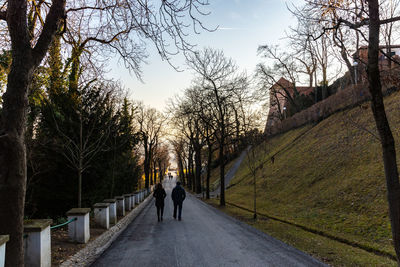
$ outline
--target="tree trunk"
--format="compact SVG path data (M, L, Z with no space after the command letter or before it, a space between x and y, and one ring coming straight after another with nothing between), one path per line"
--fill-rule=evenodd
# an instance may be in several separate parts
M390 222L391 220L392 235L394 246L396 252L398 265L400 266L400 190L399 179L396 156L395 143L386 115L384 105L382 93L378 62L379 50L379 33L380 29L379 14L379 4L378 0L369 0L369 15L370 19L369 28L368 64L367 70L369 85L369 90L372 96L371 105L376 124L380 137L383 155L384 168L387 187L387 193L389 208Z
M224 150L224 138L222 135L221 138L219 146L219 152L220 170L220 206L225 206L225 169Z
M79 114L80 124L80 134L79 139L80 137L79 150L79 159L78 178L78 208L81 208L82 192L82 173L83 157L82 152L83 154L83 134L82 115L82 109Z
M238 113L235 107L233 107L235 118L235 128L236 138L236 142L234 144L234 152L238 151L239 150L238 143L239 145L240 133L240 123Z
M313 85L313 73L309 73L308 76L309 74L309 87L311 88Z
M182 159L182 157L179 153L178 158L178 163L179 173L179 177L181 181L184 186L186 185L184 177L184 169Z
M188 185L189 184L188 175L187 176L188 172L188 164L186 160L184 158L183 163L184 172L182 174L182 179L184 180L183 183L184 185Z
M327 72L326 67L323 67L322 70L323 77L322 92L322 100L327 98L328 97L328 93L327 78Z
M6 248L6 266L24 266L23 235L24 201L25 201L26 181L26 150L24 137L25 133L26 114L28 103L28 90L33 71L33 67L30 58L30 53L23 53L13 52L13 59L10 72L8 76L7 90L3 98L2 124L3 130L0 134L0 173L0 234L6 234L10 235L10 240L7 244ZM30 47L28 47L24 50L29 51Z
M78 203L78 208L80 208L83 206L81 205L82 199L82 174L81 170L78 170L78 201L77 205Z
M115 170L116 154L116 137L114 137L114 143L113 152L113 156L112 173L112 182L110 191L109 198L113 198L115 195L114 196L115 184Z
M257 211L256 206L257 208L256 201L257 197L256 192L256 178L255 174L253 178L254 180L253 190L254 192L254 213L253 218L256 219L257 217Z
M192 185L191 189L194 193L195 191L196 186L195 175L195 170L193 158L194 154L194 151L192 151L192 155L190 156L192 156L190 160L191 161L190 164L190 171L191 187Z
M190 189L192 189L192 176L191 174L192 168L191 166L193 162L192 157L192 153L191 149L189 149L188 165L187 174L187 178L188 182L187 184Z
M356 66L353 67L349 60L345 49L344 47L345 46L341 47L341 56L343 60L344 60L349 72L352 83L352 84L356 84L354 69Z
M80 62L80 57L83 51L82 47L77 46L79 47L74 47L72 50L72 62L70 74L69 79L69 87L70 93L74 94L78 94L78 86L79 78L81 73L80 68L81 67Z
M196 184L196 188L195 192L197 193L201 193L202 189L201 188L201 172L202 166L201 153L201 149L199 148L195 149L197 150L195 156L195 165L196 163L195 172L196 177L195 180Z
M315 90L314 88L315 96L315 102L316 104L319 100L318 95L318 91L317 76L317 71L315 71L314 74Z
M28 103L28 91L33 72L42 60L58 27L59 20L64 15L65 1L61 0L53 0L40 36L33 50L31 47L28 32L26 15L27 7L27 1L9 0L7 8L6 19L11 41L12 57L12 62L8 79L6 92L3 96L3 108L0 135L0 234L11 235L6 247L6 266L19 267L24 265L23 229L24 207L27 174L26 165L25 128Z
M150 154L149 152L146 138L144 138L144 148L145 156L143 165L144 169L145 179L145 188L148 189L149 189L150 170Z
M153 163L153 176L152 174L153 179L151 181L151 185L153 185L157 183L157 172L156 165L157 164Z
M212 151L212 147L209 141L208 142L208 153L207 166L207 170L206 187L206 198L209 199L210 197L210 183L211 169Z

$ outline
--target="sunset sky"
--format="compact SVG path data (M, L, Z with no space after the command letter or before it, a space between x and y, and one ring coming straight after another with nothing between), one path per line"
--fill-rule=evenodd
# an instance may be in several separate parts
M233 58L241 70L246 70L249 75L253 74L256 64L261 60L257 53L257 46L265 44L284 44L285 30L296 21L286 6L299 5L304 1L296 0L283 1L279 0L210 0L210 5L206 8L212 13L202 19L205 25L211 29L218 26L218 30L214 32L203 31L200 35L191 34L190 39L191 43L196 43L199 50L205 46L223 50L226 56ZM153 45L149 43L148 48L149 55L148 64L143 66L143 83L133 76L121 65L112 66L111 76L117 79L121 80L124 86L129 89L131 99L143 101L147 105L154 107L162 111L167 105L166 101L190 85L193 74L187 69L182 55L174 56L171 62L184 72L177 72L166 62L161 60Z

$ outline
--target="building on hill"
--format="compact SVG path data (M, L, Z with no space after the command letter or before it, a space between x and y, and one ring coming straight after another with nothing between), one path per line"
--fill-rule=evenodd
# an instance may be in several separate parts
M276 123L281 121L285 118L290 116L299 111L313 104L315 96L315 88L313 87L296 86L291 82L282 77L274 84L274 85L270 87L269 92L270 96L268 117L267 118L266 130L271 127L273 127Z
M385 66L389 66L392 65L388 63L392 62L388 59L389 56L397 60L400 59L400 45L393 45L389 46L383 45L381 47L380 45L379 62L381 67ZM361 62L365 64L367 63L368 57L368 46L361 46L356 53L352 54L355 61L359 63Z
M379 67L382 73L383 83L390 83L390 80L396 80L395 84L399 81L400 65L400 45L393 45L389 46L383 45L379 47L381 51L379 53ZM357 79L357 83L367 83L366 67L368 60L368 46L361 46L356 53L353 54L354 64L354 70L356 74ZM398 64L394 63L398 61Z
M340 97L345 95L350 97L354 89L357 85L367 88L366 84L368 83L366 68L368 57L368 46L362 46L353 55L354 63L352 68L343 75L326 87L306 87L294 86L293 83L282 77L269 89L270 100L265 133L268 134L279 132L279 128L288 128L287 123L291 120L281 123L285 118L290 117L296 113L330 96L334 95L338 92L350 89L338 97L332 99L323 105L328 105L336 100L337 105L346 101ZM400 45L393 45L389 46L380 46L379 62L379 66L381 73L381 81L383 87L386 92L400 90ZM361 90L355 101L362 99L364 94ZM356 82L356 86L353 83L353 79L351 74L353 74ZM297 125L292 119L291 124ZM329 109L334 109L334 106L330 106ZM322 89L326 90L324 95Z

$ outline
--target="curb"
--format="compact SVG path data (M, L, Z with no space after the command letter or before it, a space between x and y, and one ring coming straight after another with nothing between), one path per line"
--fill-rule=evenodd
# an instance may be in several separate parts
M148 197L115 225L91 242L86 245L83 249L79 251L74 255L68 258L67 260L60 264L61 267L78 266L87 266L93 263L115 240L127 227L142 211L142 210L148 206L152 199L152 193Z

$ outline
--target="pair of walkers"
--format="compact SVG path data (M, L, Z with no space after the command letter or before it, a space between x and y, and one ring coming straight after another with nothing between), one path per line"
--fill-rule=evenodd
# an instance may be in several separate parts
M183 202L186 196L185 190L181 187L181 183L179 181L176 183L176 187L172 190L171 196L174 204L174 209L173 216L175 220L177 217L177 210L178 212L178 220L181 220L182 208ZM156 198L155 204L157 209L157 213L158 221L162 221L163 219L164 204L164 200L166 196L166 193L161 184L161 183L157 184L157 186L152 196Z

